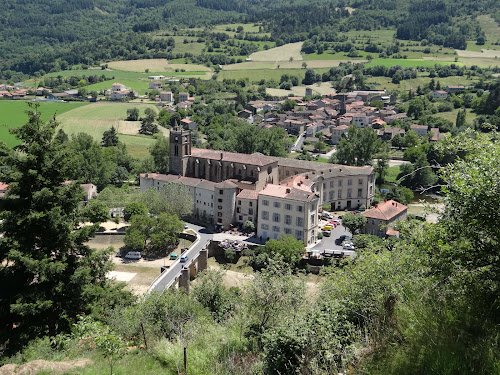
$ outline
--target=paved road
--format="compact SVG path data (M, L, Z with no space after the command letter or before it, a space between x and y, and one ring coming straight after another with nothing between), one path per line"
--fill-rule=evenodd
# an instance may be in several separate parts
M299 151L302 149L305 138L303 134L304 133L301 133L298 138L296 142L292 147L291 150L294 151Z
M351 236L351 234L348 229L347 229L340 224L335 228L332 229L331 237L325 237L321 240L314 246L310 249L317 250L323 250L327 249L334 250L342 250L342 245L336 242L341 235L347 235ZM327 223L322 221L322 226Z
M189 228L198 233L199 239L193 243L189 249L183 255L188 255L188 261L185 263L180 263L179 259L173 263L169 269L163 272L159 278L155 280L155 281L147 292L156 291L162 292L165 288L169 288L175 280L180 274L183 265L188 266L192 261L213 237L213 233L206 228L192 224L188 224Z

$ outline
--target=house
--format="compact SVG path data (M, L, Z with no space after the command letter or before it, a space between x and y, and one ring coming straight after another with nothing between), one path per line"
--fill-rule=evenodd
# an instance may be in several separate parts
M349 127L350 126L344 125L338 125L340 126L333 127L331 131L332 134L331 139L331 143L334 145L338 144L338 143L342 137L347 131Z
M5 194L9 186L8 184L1 182L0 183L0 198L2 198Z
M163 82L159 81L153 81L149 83L149 89L156 90L161 90L163 86Z
M127 89L126 86L120 83L113 83L111 89L112 92L121 91L125 91Z
M130 96L130 91L128 90L124 90L122 91L112 91L110 94L110 100L122 100Z
M246 109L245 109L237 113L238 118L244 119L248 121L249 123L253 123L253 115L251 111Z
M159 95L160 101L165 102L173 102L173 95L171 91L161 91Z
M92 199L96 198L97 196L97 187L94 185L90 183L86 184L82 184L79 186L81 186L83 190L85 195L84 198L84 202L87 203Z
M378 129L383 128L386 124L386 122L379 118L374 118L371 123L371 127L374 129Z
M148 76L148 79L157 81L163 79L167 78L163 75L158 75L156 76Z
M179 92L179 102L185 102L189 101L189 93L187 92Z
M448 93L464 91L465 90L465 86L461 85L450 85L445 88L445 89Z
M52 93L52 90L41 87L38 87L36 90L36 95L38 96L42 96L44 92L45 91L49 93Z
M410 130L412 130L416 132L419 136L424 136L427 134L428 130L428 126L426 125L415 125L415 124L410 126Z
M432 128L428 131L430 132L432 136L431 135L430 141L435 142L440 140L446 137L446 135L445 134L440 132L439 128Z
M195 121L191 121L191 120L186 118L181 120L181 125L182 125L184 129L189 130L196 130L197 128L197 124Z
M399 134L400 136L404 136L405 132L405 130L400 128L392 127L386 127L383 129L379 129L377 132L378 137L382 138L384 140L391 140L393 139L395 135Z
M437 91L433 91L432 94L435 99L446 99L448 95L448 92L443 90L439 90Z
M375 235L382 237L393 235L398 237L399 233L392 228L398 221L407 220L407 206L404 205L393 200L389 200L375 205L374 207L362 213L367 219L366 225L361 229L361 233Z

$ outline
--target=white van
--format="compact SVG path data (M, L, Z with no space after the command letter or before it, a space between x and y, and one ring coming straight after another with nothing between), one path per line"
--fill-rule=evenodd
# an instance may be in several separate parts
M138 260L141 259L141 252L135 251L129 251L125 256L126 259Z

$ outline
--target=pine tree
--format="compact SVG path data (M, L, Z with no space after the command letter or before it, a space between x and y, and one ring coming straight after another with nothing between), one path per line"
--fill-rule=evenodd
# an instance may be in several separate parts
M113 125L111 128L103 133L103 135L101 143L103 147L108 147L115 146L119 143L117 132Z
M78 211L83 195L78 183L65 184L71 163L68 151L54 136L58 125L54 117L47 123L42 122L37 105L30 104L28 123L13 131L21 143L7 159L8 167L0 178L9 184L9 188L3 200L4 209L0 214L0 232L4 235L0 240L0 283L2 287L0 309L0 346L6 347L8 351L17 349L33 338L49 334L53 336L68 329L79 314L90 312L98 300L101 306L105 305L105 297L113 288L105 276L111 267L107 252L97 252L85 245L91 235L98 229L98 225L79 227Z

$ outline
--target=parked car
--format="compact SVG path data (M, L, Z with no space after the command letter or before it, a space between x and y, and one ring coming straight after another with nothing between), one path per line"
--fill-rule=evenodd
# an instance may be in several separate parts
M331 230L326 230L322 232L323 236L330 237L331 235Z
M184 224L184 229L188 229L189 228L187 224L185 222Z
M169 259L172 260L177 260L178 258L178 254L172 253L171 252Z
M330 231L332 229L332 225L326 225L321 228L321 229L325 231Z
M135 251L129 251L125 256L126 259L138 260L141 259L141 252Z
M188 256L186 255L181 255L180 260L181 263L185 263L188 259Z
M343 249L350 250L354 250L355 248L353 243L351 242L345 242L343 245Z

